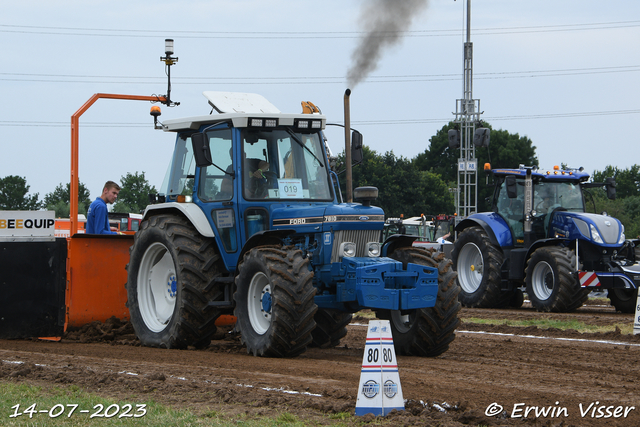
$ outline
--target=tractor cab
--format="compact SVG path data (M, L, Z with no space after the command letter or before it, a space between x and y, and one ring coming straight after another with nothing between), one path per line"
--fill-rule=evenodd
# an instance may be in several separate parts
M288 221L311 223L310 215L317 217L321 226L325 206L337 202L327 161L322 130L327 119L319 114L283 114L265 99L256 94L232 94L221 92L204 92L208 100L222 114L177 121L166 121L164 125L179 132L173 158L162 187L166 202L193 202L203 214L202 220L207 222L217 241L228 269L233 270L236 266L244 244L257 233L272 229L277 211L288 207L289 214L283 225L293 225ZM303 210L313 210L315 214L292 213L293 206ZM234 111L252 111L251 116Z
M557 167L552 171L535 170L531 172L531 190L530 197L525 190L526 182L526 172L524 168L516 169L499 169L492 171L497 180L493 200L493 211L501 217L508 226L514 246L525 246L524 224L528 214L531 221L531 227L532 241L553 237L554 232L550 224L551 220L558 211L585 213L585 206L582 187L590 176L582 171L572 170L561 170ZM529 197L531 207L525 210L525 201Z

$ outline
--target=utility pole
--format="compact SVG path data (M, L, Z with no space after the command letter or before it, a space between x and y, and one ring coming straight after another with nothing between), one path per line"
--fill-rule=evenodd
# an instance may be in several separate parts
M474 136L476 124L480 122L480 100L473 98L473 45L471 41L471 0L467 0L467 14L466 39L463 50L463 98L456 101L455 123L459 124L457 129L449 132L450 148L460 147L460 156L458 160L458 182L456 194L456 200L457 222L476 212L478 207L477 198L478 191L477 184L477 170L478 164L475 152ZM485 142L488 146L488 136Z

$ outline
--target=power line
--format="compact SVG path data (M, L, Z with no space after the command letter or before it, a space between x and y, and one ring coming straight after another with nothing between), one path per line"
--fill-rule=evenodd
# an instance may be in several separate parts
M634 109L630 110L621 110L603 111L581 112L559 113L537 114L486 117L484 120L489 123L493 122L515 120L528 120L551 119L583 117L607 116L614 115L640 114L640 109ZM405 125L435 123L447 123L453 120L451 118L427 118L413 119L391 120L384 119L380 120L352 121L352 124L360 126L379 125ZM5 120L0 122L0 127L70 127L70 122L19 121L15 121ZM152 127L153 123L126 123L104 122L81 122L79 126L88 128L111 127L119 127L142 128Z
M110 76L73 75L14 73L0 73L0 80L51 83L70 83L137 84L158 84L165 81L166 77ZM174 82L191 85L214 84L330 84L343 84L346 77L319 76L315 77L303 76L269 77L193 77L174 77ZM636 72L640 71L640 65L544 70L512 71L477 73L474 77L480 80L485 79L505 79L551 77ZM441 81L456 81L463 77L459 74L450 74L396 75L376 76L371 76L363 83L391 83ZM91 80L87 79L116 79L111 81ZM137 80L139 81L125 81L125 79Z
M370 33L361 31L266 31L262 32L256 31L235 32L231 31L199 31L171 30L170 33L185 38L253 39L325 39L362 38ZM105 37L128 37L147 38L163 36L167 34L167 30L135 29L97 29L82 27L61 27L0 24L0 32L47 35L86 36ZM536 26L477 28L472 29L475 35L521 34L526 33L599 30L640 27L640 21L616 21L611 22L568 24ZM384 37L392 36L413 37L459 37L464 30L458 29L436 29L434 30L385 31L376 32L373 36Z

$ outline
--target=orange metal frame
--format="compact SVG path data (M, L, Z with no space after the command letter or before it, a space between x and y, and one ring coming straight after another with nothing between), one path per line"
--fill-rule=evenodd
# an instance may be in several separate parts
M81 326L95 320L104 321L113 315L125 321L130 317L126 305L127 298L125 286L127 279L126 265L128 264L132 236L94 236L71 233L68 240L65 330L69 326ZM70 230L76 231L78 224L79 158L79 118L99 99L108 99L163 102L167 99L163 97L96 93L84 105L71 116L71 166L70 189Z

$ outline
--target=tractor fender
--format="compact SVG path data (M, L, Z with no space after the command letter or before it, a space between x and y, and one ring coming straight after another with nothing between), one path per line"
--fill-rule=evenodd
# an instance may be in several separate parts
M200 207L192 203L185 203L169 202L167 203L161 203L147 206L143 215L143 220L146 220L151 217L162 214L179 214L186 218L197 230L203 237L214 237L215 235L211 226L206 216Z
M277 230L265 230L256 233L249 238L243 247L239 255L238 260L242 260L244 254L255 247L264 245L283 244L285 239L290 235L295 233L297 230L289 229L279 229ZM234 272L235 275L238 272Z
M503 218L496 213L477 213L479 214L474 214L460 222L455 228L457 234L461 233L464 229L474 226L479 226L483 228L489 237L491 244L502 248L513 246L513 240L509 227Z
M510 268L512 272L517 272L518 274L522 274L523 279L526 266L528 261L534 252L538 249L542 247L553 246L561 246L566 243L566 239L556 238L548 238L546 239L541 239L536 241L527 249L525 255L515 256L512 255L516 252L511 252L510 261Z
M391 253L398 248L403 247L412 246L413 242L419 238L416 236L396 234L389 237L383 244L381 255L384 257Z

